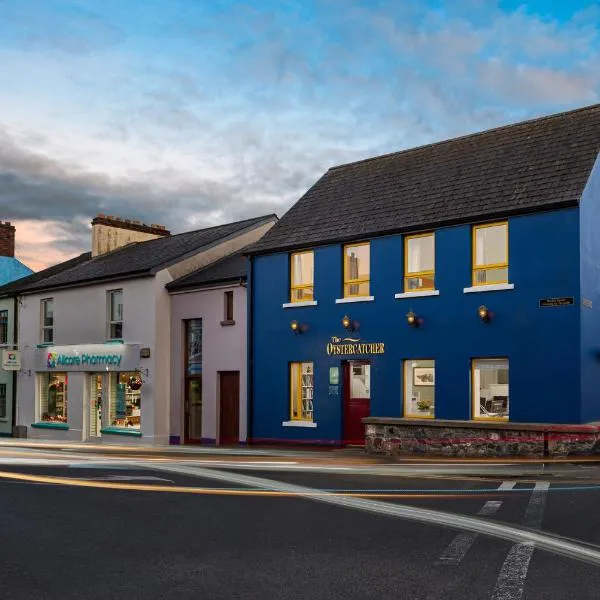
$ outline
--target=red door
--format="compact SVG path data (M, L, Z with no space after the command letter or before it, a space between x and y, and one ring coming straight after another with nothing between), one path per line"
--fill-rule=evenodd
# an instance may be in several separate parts
M219 444L224 445L239 444L239 371L234 372L220 372L220 431Z
M365 427L361 419L370 415L370 405L371 385L370 381L371 367L369 361L349 361L344 363L344 443L365 445Z

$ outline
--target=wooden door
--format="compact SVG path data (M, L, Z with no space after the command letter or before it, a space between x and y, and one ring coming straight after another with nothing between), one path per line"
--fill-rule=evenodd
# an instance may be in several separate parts
M349 361L344 363L344 444L350 444L365 445L365 427L362 422L362 418L370 416L371 382L370 384L371 366L368 361Z
M222 445L239 444L239 371L233 372L220 372L220 430L219 443Z
M187 377L185 381L185 406L184 443L189 444L200 444L202 441L202 376L196 376L194 377Z

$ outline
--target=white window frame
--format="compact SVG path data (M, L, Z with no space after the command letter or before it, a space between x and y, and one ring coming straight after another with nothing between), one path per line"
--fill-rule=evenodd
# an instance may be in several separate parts
M54 298L45 298L40 300L40 341L45 344L50 344L54 343ZM52 306L52 325L48 326L45 323L46 307L50 302ZM52 331L51 340L47 340L45 335L46 331Z
M121 307L125 306L123 300L124 296L122 288L107 290L107 340L123 339L123 334L124 322L123 317L124 309L122 308L121 320L113 320L112 308L113 304L112 301L113 295L119 293L121 296ZM121 336L118 338L112 335L113 326L119 324L121 325Z

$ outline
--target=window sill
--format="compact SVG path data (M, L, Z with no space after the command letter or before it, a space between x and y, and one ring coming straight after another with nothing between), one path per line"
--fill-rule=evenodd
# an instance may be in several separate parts
M506 417L473 417L472 421L477 422L508 422L510 418Z
M360 302L370 302L375 300L374 296L359 296L355 297L351 297L338 299L335 300L336 305L337 304L353 303Z
M317 306L318 302L316 301L301 301L297 302L284 303L281 307L285 309L290 308L295 308L313 306Z
M412 414L408 414L403 418L410 419L435 419L435 415L428 415Z
M515 288L514 284L506 283L502 284L497 284L481 285L464 288L464 293L473 293L495 291L511 290Z
M31 428L50 429L69 430L70 426L66 423L54 422L37 422L31 424Z
M141 437L142 435L141 431L136 429L131 429L115 427L110 427L101 429L101 434L105 434L120 435L128 436Z
M52 342L43 342L45 343L40 343L35 347L40 348L44 348L53 346L55 344Z
M439 296L440 294L439 290L416 290L412 292L397 293L395 296L396 299L401 299L418 297Z
M220 325L223 327L234 326L236 322L235 320L224 320L220 322Z
M282 422L282 426L287 427L293 427L312 428L317 428L317 423L310 421L293 420L291 421L286 421Z
M125 342L126 341L122 338L109 338L103 343L106 344L124 344Z

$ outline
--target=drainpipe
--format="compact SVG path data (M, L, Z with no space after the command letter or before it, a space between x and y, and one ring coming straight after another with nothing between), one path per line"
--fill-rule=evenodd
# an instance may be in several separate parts
M254 397L253 380L254 356L253 347L253 268L252 257L248 257L247 294L247 441L249 445L252 435L253 398Z
M16 425L17 395L17 371L12 371L12 415L11 430L13 436ZM18 297L15 295L13 302L13 346L18 349L18 305L19 307Z

